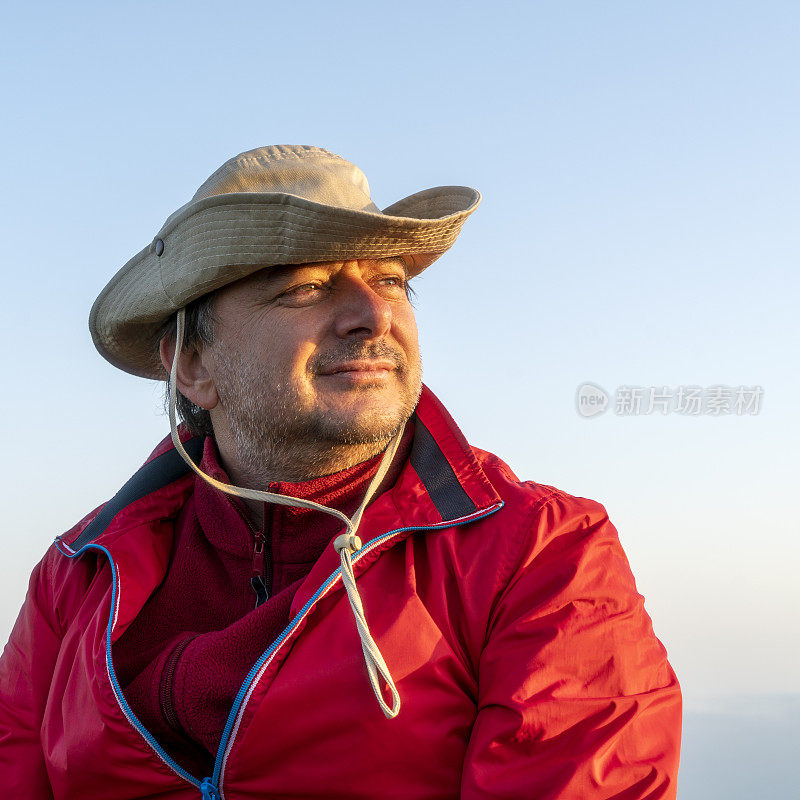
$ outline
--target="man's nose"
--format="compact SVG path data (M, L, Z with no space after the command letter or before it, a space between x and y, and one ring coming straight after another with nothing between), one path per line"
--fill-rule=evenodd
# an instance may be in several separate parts
M379 338L390 331L392 320L392 309L390 303L359 276L348 276L343 278L338 286L334 325L336 335L342 338L354 337Z

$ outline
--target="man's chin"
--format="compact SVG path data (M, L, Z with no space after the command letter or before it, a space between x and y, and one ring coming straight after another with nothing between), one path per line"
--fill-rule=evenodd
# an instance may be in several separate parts
M318 436L332 443L336 441L342 444L364 444L388 441L400 428L413 412L420 392L415 394L405 384L398 386L396 374L389 381L382 379L352 383L345 381L326 381L321 385L316 386L315 409L310 415L314 420Z
M378 410L361 410L354 414L327 414L318 418L315 427L317 436L333 444L348 445L376 443L389 440L400 428L408 417L398 409L390 412L383 408Z

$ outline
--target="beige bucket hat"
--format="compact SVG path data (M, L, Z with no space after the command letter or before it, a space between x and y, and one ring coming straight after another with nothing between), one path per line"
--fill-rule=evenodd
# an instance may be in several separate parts
M445 186L422 190L381 210L372 202L366 177L355 165L323 149L309 146L279 145L249 150L227 161L203 183L190 201L169 217L151 243L124 265L100 293L91 310L89 325L94 344L103 357L124 371L147 378L164 379L164 372L156 349L161 328L173 313L205 294L269 266L403 255L413 278L453 245L465 220L481 202L477 190L459 186Z

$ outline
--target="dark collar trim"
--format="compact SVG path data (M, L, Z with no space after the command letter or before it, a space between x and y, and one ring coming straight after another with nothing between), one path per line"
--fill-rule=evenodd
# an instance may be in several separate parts
M175 449L171 449L141 467L103 508L78 537L69 546L73 551L77 551L100 536L108 527L113 519L123 508L153 492L173 482L189 472L190 468ZM194 437L183 443L193 461L199 464L203 451L203 437Z
M467 516L475 512L477 508L460 483L451 466L428 429L415 413L412 418L414 425L414 437L410 457L411 464L425 487L443 521L447 521Z

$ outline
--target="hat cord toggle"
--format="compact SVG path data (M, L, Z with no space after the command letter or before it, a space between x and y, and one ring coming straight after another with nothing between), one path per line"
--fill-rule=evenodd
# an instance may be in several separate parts
M333 516L345 524L346 531L334 540L333 545L341 560L341 571L342 579L355 620L361 643L368 675L374 693L385 716L390 719L396 717L400 709L400 696L384 659L370 632L352 567L351 554L361 549L362 544L357 532L364 510L386 475L397 452L405 426L405 422L389 443L376 473L369 485L362 501L351 519L338 510L312 501L271 492L235 486L218 480L203 472L186 451L177 432L177 367L183 347L185 323L185 307L177 311L177 324L175 348L168 383L169 399L168 408L171 438L176 450L191 469L207 483L222 492L245 499L293 507L313 509ZM385 702L378 680L378 672L387 683L393 699L392 708Z

